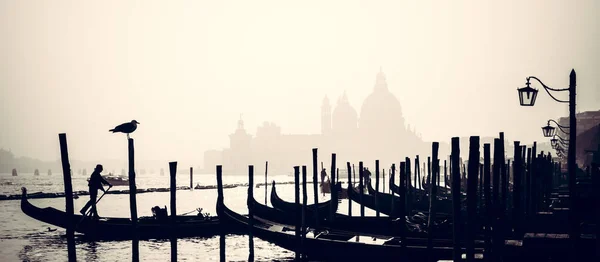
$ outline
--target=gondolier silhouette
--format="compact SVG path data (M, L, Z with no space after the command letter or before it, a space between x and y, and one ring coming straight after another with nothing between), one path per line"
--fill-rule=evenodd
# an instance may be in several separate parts
M103 189L103 184L112 187L112 185L103 178L100 173L103 171L103 165L98 164L95 168L91 175L88 183L89 189L90 199L86 205L80 211L84 216L91 205L91 211L89 215L90 216L95 219L99 218L96 205L97 199L98 190L103 190L101 191L106 192L104 188Z

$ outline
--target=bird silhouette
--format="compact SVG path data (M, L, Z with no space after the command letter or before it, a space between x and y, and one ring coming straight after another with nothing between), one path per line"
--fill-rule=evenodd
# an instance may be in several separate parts
M140 124L140 123L135 120L133 120L130 122L121 124L112 129L109 130L109 132L113 132L114 133L119 132L126 133L127 135L128 140L129 138L129 134L133 132L137 129L137 125Z
M52 229L49 227L47 227L48 231L49 232L53 232L57 230L58 229Z

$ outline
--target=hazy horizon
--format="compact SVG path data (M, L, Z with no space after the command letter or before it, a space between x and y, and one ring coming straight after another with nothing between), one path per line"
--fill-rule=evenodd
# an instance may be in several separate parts
M539 129L548 119L568 116L568 105L556 103L541 88L535 107L527 108L518 105L517 88L524 86L526 76L534 75L553 88L567 88L571 69L577 72L577 108L579 112L600 109L600 50L600 33L597 16L600 6L599 1L505 1L492 3L477 1L309 1L295 2L273 1L168 1L21 1L0 1L0 102L4 106L1 115L0 148L11 149L16 156L28 156L52 162L59 158L58 133L67 133L70 158L85 161L108 159L127 160L126 135L107 132L115 126L135 119L141 123L134 134L137 161L179 161L182 166L202 164L204 150L226 148L241 113L247 130L252 135L264 121L277 123L285 134L319 134L321 129L320 112L322 99L327 95L334 108L338 99L345 91L352 106L359 114L364 99L372 92L380 66L386 76L389 89L400 102L405 122L421 134L424 141L450 142L451 136L496 136L502 130L510 140L547 142ZM557 96L567 99L566 93Z

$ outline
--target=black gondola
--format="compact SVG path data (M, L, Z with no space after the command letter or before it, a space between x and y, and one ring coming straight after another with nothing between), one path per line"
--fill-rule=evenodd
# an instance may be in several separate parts
M360 236L353 234L323 231L316 234L309 229L303 246L301 246L294 234L294 227L275 223L259 217L255 217L252 229L253 236L274 244L291 251L303 251L310 260L341 261L345 260L356 261L362 260L375 261L389 261L403 259L410 261L418 261L429 256L440 258L452 258L452 247L435 247L429 251L424 245L412 246L408 242L406 247L402 247L397 238L380 238ZM239 230L248 230L249 217L236 213L225 206L223 202L217 200L217 211L220 219L230 227Z
M277 195L275 181L272 181L272 188L270 197L271 205L275 208L288 213L292 213L296 212L296 204L288 202L282 199ZM318 212L321 217L321 214L329 214L332 203L331 200L328 200L318 204ZM306 207L308 213L312 214L314 211L315 204L311 204ZM338 204L337 201L334 201L334 212L337 211Z
M27 215L35 219L58 227L65 228L69 222L76 225L75 231L84 235L85 238L104 240L116 240L131 239L131 222L130 218L101 218L98 220L92 220L88 218L83 219L82 215L76 214L69 216L64 212L51 207L41 208L35 206L28 201L26 188L22 188L21 210ZM175 230L170 224L170 217L140 217L138 220L138 234L140 239L168 239L173 231L177 237L211 236L219 234L220 226L218 217L192 216L177 216Z

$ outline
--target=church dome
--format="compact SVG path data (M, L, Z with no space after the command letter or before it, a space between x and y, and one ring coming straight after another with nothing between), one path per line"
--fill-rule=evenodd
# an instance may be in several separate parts
M358 115L355 109L349 104L347 96L345 92L344 92L343 96L339 99L335 108L332 114L332 127L335 133L341 133L347 133L346 132L357 128L358 119Z
M365 99L361 107L359 127L363 132L369 135L386 135L379 138L391 138L389 135L396 137L406 131L404 124L404 119L402 115L402 109L399 101L388 89L385 75L380 71L377 75L376 81L373 92Z

